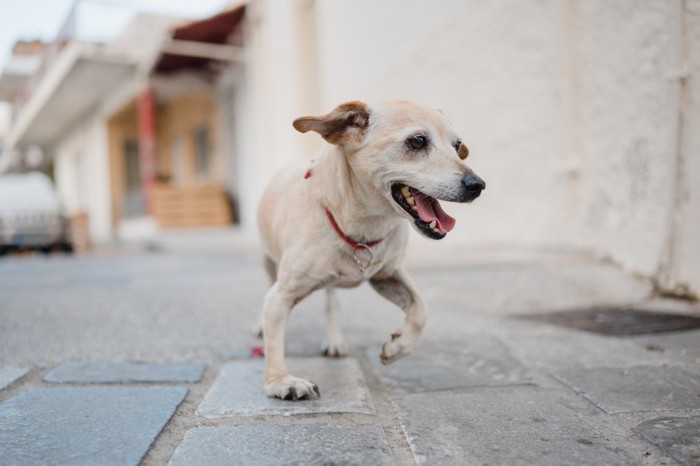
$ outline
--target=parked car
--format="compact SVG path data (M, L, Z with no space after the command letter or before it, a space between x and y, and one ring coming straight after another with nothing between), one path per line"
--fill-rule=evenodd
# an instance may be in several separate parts
M71 253L73 249L70 232L70 226L52 182L48 176L40 172L30 172L18 174L0 174L0 255L6 254L10 251L18 249L31 249L40 250L47 253L57 249Z

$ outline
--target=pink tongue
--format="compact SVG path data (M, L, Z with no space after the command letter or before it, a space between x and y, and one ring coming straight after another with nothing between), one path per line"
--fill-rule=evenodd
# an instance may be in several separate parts
M446 233L452 230L455 226L456 220L444 212L437 199L428 197L421 193L413 191L412 193L416 202L416 206L419 217L424 221L429 223L436 219L436 227L441 231Z

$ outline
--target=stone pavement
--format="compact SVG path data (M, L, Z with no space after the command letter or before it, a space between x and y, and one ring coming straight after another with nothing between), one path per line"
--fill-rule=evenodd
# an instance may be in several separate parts
M700 330L624 337L602 335L520 318L540 313L615 304L699 316L698 305L653 298L651 285L612 266L579 255L538 251L414 249L408 267L431 309L423 344L414 354L386 367L378 363L379 346L400 323L402 315L366 286L341 292L343 326L352 354L338 361L318 356L323 334L322 297L315 295L300 304L290 320L287 347L291 370L318 383L323 397L314 401L290 402L265 398L261 389L262 366L251 331L267 285L253 247L198 250L193 246L179 253L164 246L160 252L75 258L12 258L0 260L0 464L189 465L359 464L647 465L700 464Z

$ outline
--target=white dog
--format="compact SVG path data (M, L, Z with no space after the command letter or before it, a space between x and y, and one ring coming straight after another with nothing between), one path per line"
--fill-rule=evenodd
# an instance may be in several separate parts
M426 321L426 306L402 265L408 234L407 219L422 234L433 239L442 239L455 226L455 220L443 211L438 199L453 202L470 202L479 196L486 184L463 162L469 152L444 115L438 110L406 101L394 101L371 107L360 101L343 103L327 115L300 117L292 123L299 132L316 131L328 142L310 164L285 170L275 177L262 197L258 215L267 271L273 283L266 295L260 325L264 335L265 365L264 386L267 396L294 400L320 397L319 388L313 382L288 374L284 357L286 320L293 306L315 290L326 289L328 332L324 353L332 357L345 357L348 351L337 321L335 287L356 287L366 279L383 296L405 311L405 322L382 347L381 362L387 365L416 348Z

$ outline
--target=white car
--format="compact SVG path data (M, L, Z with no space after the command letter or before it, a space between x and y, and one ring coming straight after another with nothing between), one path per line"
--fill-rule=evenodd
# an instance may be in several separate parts
M14 249L38 249L48 253L55 249L60 249L66 252L72 252L73 248L70 237L69 224L50 178L41 172L31 172L16 174L0 174L0 256Z

